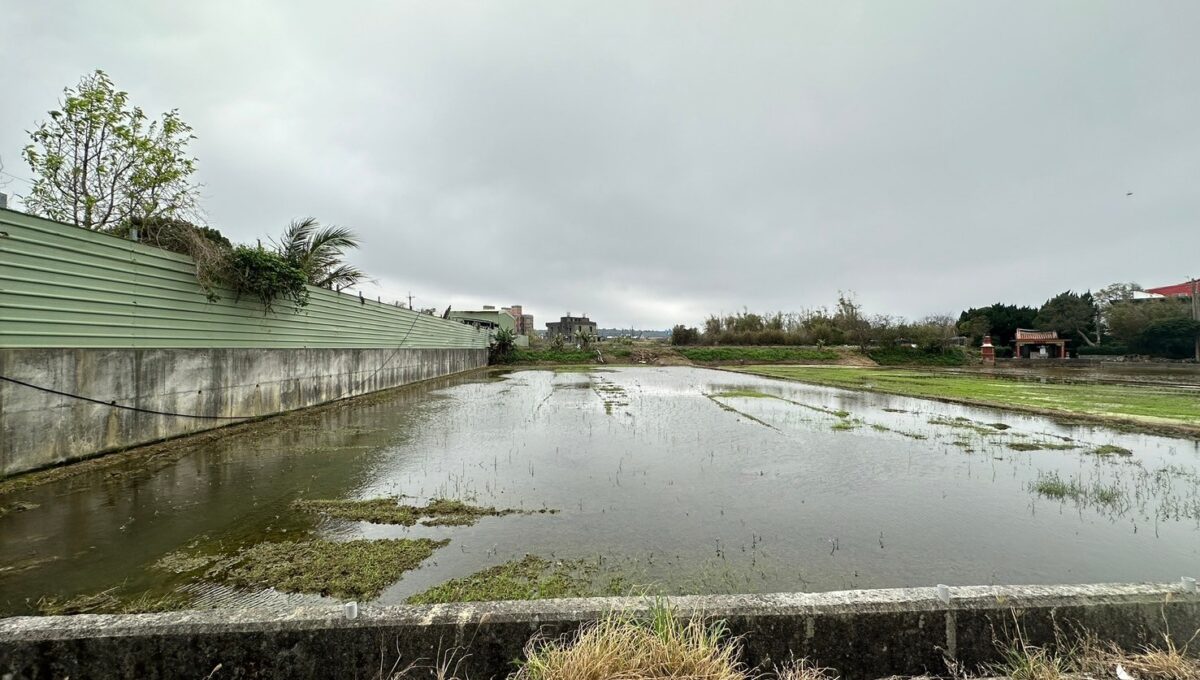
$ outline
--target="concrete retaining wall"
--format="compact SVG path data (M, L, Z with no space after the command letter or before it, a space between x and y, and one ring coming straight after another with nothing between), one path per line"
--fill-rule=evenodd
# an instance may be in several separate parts
M0 380L0 477L80 459L115 450L363 394L486 366L487 349L32 349L0 349L0 375L51 390L97 400L87 401ZM158 415L116 407L110 403L182 415Z
M508 675L531 635L562 635L614 608L646 609L646 600L627 598L584 599L381 608L363 607L357 620L347 619L337 607L307 608L283 614L252 610L192 612L127 616L26 617L0 620L0 673L16 678L130 678L205 677L218 666L217 678L376 678L384 670L448 657L459 660L458 676L479 680ZM1055 630L1085 629L1128 648L1162 641L1167 630L1182 645L1200 626L1200 595L1170 585L1099 585L1085 586L953 588L950 604L942 604L932 588L854 591L836 593L682 597L670 599L679 615L725 619L734 635L743 635L746 662L760 667L804 656L839 671L846 680L926 673L945 674L947 657L969 668L997 660L997 641L1011 640L1016 624L1030 644L1053 642Z

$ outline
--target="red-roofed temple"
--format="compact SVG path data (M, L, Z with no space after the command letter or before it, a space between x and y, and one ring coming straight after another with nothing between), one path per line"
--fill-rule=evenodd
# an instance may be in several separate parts
M1059 338L1056 331L1045 331L1022 329L1016 329L1014 357L1019 358L1051 358L1064 359L1068 358L1066 346L1067 339Z

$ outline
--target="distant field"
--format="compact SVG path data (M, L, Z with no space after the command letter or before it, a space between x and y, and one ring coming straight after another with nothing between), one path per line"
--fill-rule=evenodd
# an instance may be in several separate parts
M736 361L742 360L764 362L809 361L836 361L842 357L836 350L810 347L770 347L748 346L719 346L717 347L675 347L677 353L692 361L705 362Z
M736 369L743 372L836 387L868 390L907 396L943 399L1045 412L1055 412L1144 423L1150 425L1174 425L1200 432L1200 392L1159 386L1136 386L1097 384L1060 384L905 369L878 369L851 367L757 366Z

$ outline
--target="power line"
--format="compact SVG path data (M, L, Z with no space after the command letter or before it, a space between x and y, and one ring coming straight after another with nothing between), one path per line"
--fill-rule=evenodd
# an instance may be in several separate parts
M157 415L197 419L218 420L243 420L260 416L217 416L198 414L186 414L148 409L116 403L115 401L107 401L61 391L30 383L9 377L0 375L0 380L56 395L80 400L119 409Z
M17 175L11 173L4 170L0 170L0 173L9 177L33 186L34 182L33 181Z
M248 420L274 414L264 414L237 416L219 416L200 414L189 414L149 409L123 404L119 404L114 400L108 401L62 391L31 383L6 376L0 375L0 380L48 393L87 402L119 409L154 415L207 420ZM414 319L405 335L394 349L391 355L366 379L360 382L358 388L344 393L329 401L337 401L353 395L383 370L400 351L420 319L421 314L414 311Z

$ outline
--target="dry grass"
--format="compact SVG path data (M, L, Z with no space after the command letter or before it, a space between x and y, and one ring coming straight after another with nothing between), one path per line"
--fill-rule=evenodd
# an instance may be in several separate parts
M1126 673L1139 680L1200 680L1200 659L1188 655L1188 647L1195 638L1195 636L1180 648L1168 637L1164 638L1164 647L1147 646L1136 652L1125 652L1112 643L1103 644L1093 639L1086 644L1082 655L1079 669L1082 673L1105 677L1117 677L1116 669L1119 665Z
M607 678L620 678L624 680L648 680L658 678L703 678L707 680L749 680L748 672L740 660L740 647L737 640L729 639L723 623L709 623L699 618L680 619L666 606L657 603L647 618L636 618L622 613L612 613L580 629L576 634L555 640L533 639L526 648L526 660L514 676L514 680L599 680Z
M1121 678L1118 668L1137 680L1200 680L1200 659L1188 653L1188 647L1200 633L1198 629L1191 640L1181 647L1175 644L1169 636L1164 636L1164 646L1146 646L1135 652L1125 651L1112 642L1103 642L1089 633L1076 640L1059 636L1054 645L1043 647L1028 644L1018 632L1017 639L1002 651L1003 661L986 669L991 673L1015 680L1076 680L1080 678Z
M741 646L738 639L730 637L723 621L709 622L699 617L681 618L665 603L656 601L647 616L639 617L614 611L573 634L557 639L534 638L526 647L526 660L509 680L653 680L657 679L756 680L773 677L783 680L834 680L838 674L802 659L775 669L771 675L760 675L747 668L741 660Z
M79 595L69 598L43 597L36 602L37 610L44 615L111 614L131 614L173 611L187 608L192 603L191 596L181 593L156 594L144 593L131 596L121 596L117 594L118 588L114 587L97 593Z
M806 659L802 659L775 669L774 676L780 680L833 680L839 676L834 670L817 666Z
M1076 665L1073 659L1074 655L1072 650L1058 650L1029 644L1020 638L1002 651L1002 662L988 668L988 672L1015 680L1065 680L1075 672Z

